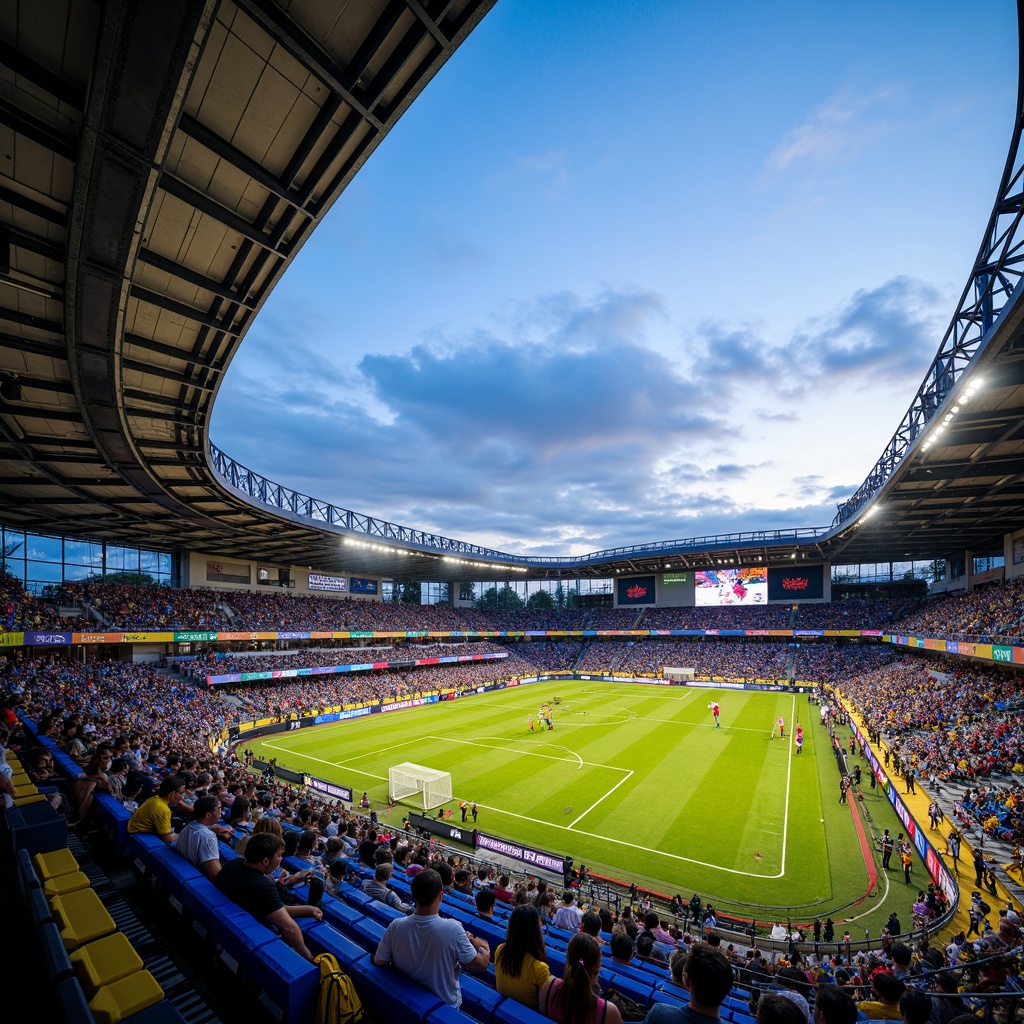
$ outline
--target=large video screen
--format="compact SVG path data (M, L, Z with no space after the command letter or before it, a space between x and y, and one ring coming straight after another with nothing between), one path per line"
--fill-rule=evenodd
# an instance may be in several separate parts
M767 604L768 596L767 567L745 567L714 570L696 571L696 606L751 605Z
M654 605L656 600L656 585L654 576L620 578L617 582L617 606L640 605Z
M822 599L824 595L824 565L787 568L771 568L769 575L769 598L773 601L794 601Z

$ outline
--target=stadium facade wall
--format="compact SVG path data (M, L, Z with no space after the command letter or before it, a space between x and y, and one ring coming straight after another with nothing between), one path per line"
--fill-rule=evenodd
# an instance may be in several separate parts
M327 573L305 566L285 566L268 561L243 561L236 557L224 558L192 550L182 558L181 573L182 588L208 588L217 590L268 593L286 592L292 595L363 600L381 600L382 579L346 573Z

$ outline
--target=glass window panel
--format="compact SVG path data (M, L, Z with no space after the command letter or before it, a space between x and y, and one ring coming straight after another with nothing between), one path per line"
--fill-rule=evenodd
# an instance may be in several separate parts
M62 564L58 563L33 561L28 561L26 567L26 580L32 583L39 582L62 582Z
M61 562L63 558L62 539L32 534L28 534L26 540L26 548L25 553L26 557L32 560Z
M99 571L102 567L103 547L102 542L67 539L65 542L64 557L66 561L81 565L91 565Z
M159 562L159 569L162 574L166 574L168 578L172 572L172 557L171 553L165 552L158 552Z
M64 579L68 581L74 581L87 579L96 575L97 569L93 567L89 566L69 564L65 564L64 569Z
M2 542L5 550L19 545L17 551L23 554L24 550L25 536L25 532L9 529L3 529Z
M139 572L139 550L135 548L128 548L112 545L108 545L106 554L107 558L106 570L108 573L126 571Z

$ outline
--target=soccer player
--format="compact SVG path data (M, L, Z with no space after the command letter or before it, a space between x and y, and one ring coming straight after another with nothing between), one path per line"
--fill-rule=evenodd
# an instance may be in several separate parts
M720 710L719 704L717 701L713 701L711 706L716 728L720 728L720 720L719 722Z
M531 733L535 731L535 727L534 718L531 716L529 719L528 726Z
M780 738L785 739L784 724L784 717L780 716L777 720L776 724L779 730Z

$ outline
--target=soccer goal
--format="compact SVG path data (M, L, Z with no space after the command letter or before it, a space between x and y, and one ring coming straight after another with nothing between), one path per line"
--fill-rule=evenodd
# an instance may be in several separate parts
M422 793L422 806L425 811L450 801L452 797L452 782L450 773L411 763L405 763L389 768L389 794L392 802L397 802Z

